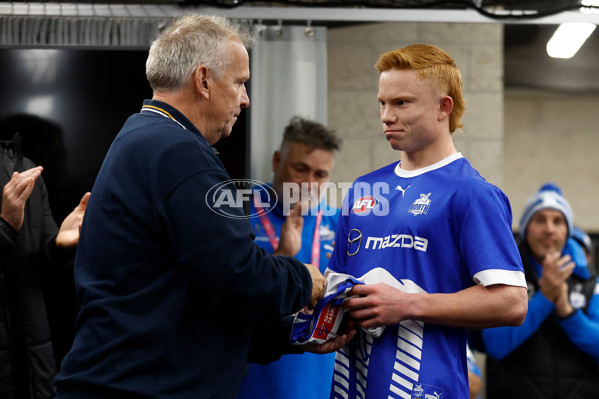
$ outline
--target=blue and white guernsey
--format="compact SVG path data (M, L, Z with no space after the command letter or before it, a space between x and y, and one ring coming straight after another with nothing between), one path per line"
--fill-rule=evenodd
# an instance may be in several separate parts
M330 272L346 274L359 278L376 268L382 268L389 272L384 282L405 292L454 293L479 283L484 285L503 284L526 287L521 261L511 228L512 216L509 201L503 192L488 182L458 153L428 167L413 171L403 171L397 162L357 179L345 198L338 228L336 246L329 265ZM378 398L457 399L468 398L468 389L465 329L426 323L416 320L406 320L394 326L387 326L379 339L362 330L350 344L337 352L331 398Z

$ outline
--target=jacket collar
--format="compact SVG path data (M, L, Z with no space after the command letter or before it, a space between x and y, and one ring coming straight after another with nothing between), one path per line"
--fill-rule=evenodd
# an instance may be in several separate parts
M142 111L149 111L175 121L183 128L192 132L202 137L203 140L206 140L204 136L196 127L192 122L179 111L174 107L164 102L150 99L146 99L143 103Z

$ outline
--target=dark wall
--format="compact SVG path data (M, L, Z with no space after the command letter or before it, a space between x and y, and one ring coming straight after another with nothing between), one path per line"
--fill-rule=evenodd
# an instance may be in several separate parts
M152 93L145 76L146 50L32 49L5 49L0 49L0 85L2 92L0 99L0 139L8 139L17 128L22 134L26 155L45 168L43 176L50 191L50 199L55 218L60 221L69 213L83 193L90 190L109 146L128 116L140 109L144 99L151 97ZM222 160L232 177L245 178L246 140L244 112L230 137L217 144Z

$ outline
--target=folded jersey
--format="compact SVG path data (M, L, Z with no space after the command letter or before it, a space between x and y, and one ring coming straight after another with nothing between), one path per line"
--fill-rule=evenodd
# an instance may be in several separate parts
M317 304L311 313L298 312L294 319L291 336L291 342L297 345L301 345L309 343L323 343L338 336L340 326L344 317L345 311L342 305L345 300L349 298L348 293L354 285L380 282L379 278L371 278L378 273L371 273L375 270L383 270L377 268L361 277L362 278L356 278L350 275L333 272L327 269L325 273L325 288L323 297ZM385 327L363 329L375 338L380 337Z

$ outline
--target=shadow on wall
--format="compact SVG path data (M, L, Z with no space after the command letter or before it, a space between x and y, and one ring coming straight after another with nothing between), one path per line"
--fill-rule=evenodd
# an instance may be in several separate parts
M75 193L75 187L67 173L66 164L67 154L63 138L63 130L58 124L35 115L27 114L16 114L0 119L0 140L4 141L9 140L18 132L22 138L22 147L24 156L30 159L36 164L45 167L42 176L47 187L52 211L56 221L60 223L72 210L78 204L71 199L84 195Z

